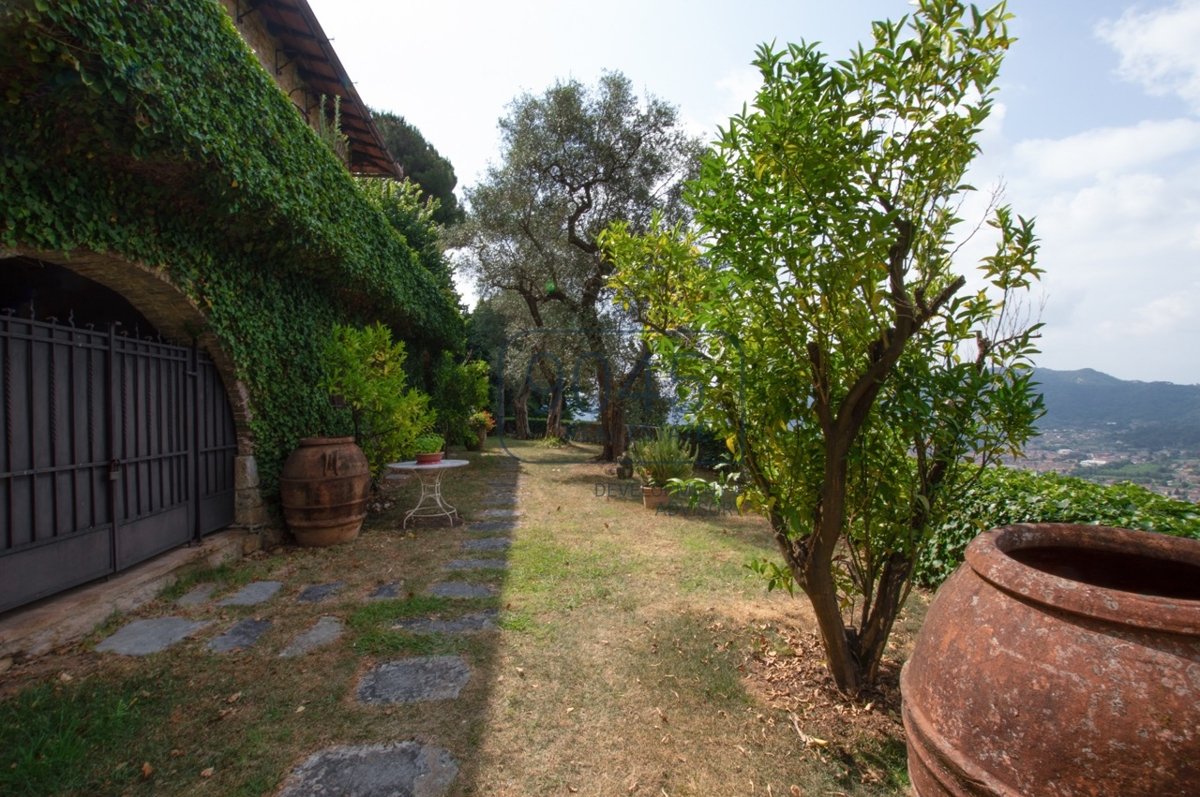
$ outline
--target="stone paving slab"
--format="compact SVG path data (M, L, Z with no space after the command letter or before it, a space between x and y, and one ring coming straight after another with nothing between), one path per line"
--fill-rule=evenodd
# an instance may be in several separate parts
M508 489L510 490L515 487L517 474L514 472L513 476L509 478L487 480L483 483L492 488L501 489Z
M462 544L463 549L469 551L503 551L509 549L512 544L512 540L502 537L489 537L491 538L472 539L464 540Z
M195 586L185 594L175 601L176 605L181 606L193 606L202 604L208 600L217 587L216 583L202 583Z
M371 600L391 599L399 597L402 584L401 582L391 582L378 586L367 598Z
M512 508L517 504L517 500L515 496L509 495L496 495L498 496L487 497L481 502L483 506L492 507L501 507Z
M314 754L294 770L279 797L439 797L447 792L459 770L458 763L446 750L415 741L405 741L400 743L335 747Z
M496 588L490 585L459 581L446 581L431 585L427 590L427 594L439 597L469 599L494 597L497 593Z
M344 625L340 619L335 617L325 616L320 618L312 628L296 637L279 655L283 658L291 658L306 654L318 648L328 645L340 638L344 632Z
M521 517L523 513L519 510L507 509L487 509L480 512L480 516L487 518L504 518L515 519Z
M409 703L457 698L461 690L470 679L470 668L461 656L444 655L402 659L381 664L364 675L357 688L357 697L360 702L371 704Z
M276 581L261 581L248 584L236 593L220 601L218 606L248 606L260 604L270 599L281 589L283 583Z
M147 655L162 651L209 625L209 622L193 621L178 617L164 617L134 621L126 625L97 645L96 650L100 652L108 652L134 656Z
M509 565L507 561L503 559L456 559L450 561L445 565L445 569L450 570L496 570L507 569Z
M248 618L238 622L223 634L209 641L207 647L211 652L220 653L226 653L251 647L271 628L271 621Z
M496 629L497 610L487 610L479 612L472 613L449 619L431 618L418 618L401 621L395 624L393 628L414 633L438 633L457 634L470 633Z
M514 530L516 526L515 522L511 520L492 520L472 523L465 528L466 533L485 533L506 532Z
M340 592L345 587L345 582L340 581L321 584L312 585L304 589L297 598L298 602L311 603L319 602Z

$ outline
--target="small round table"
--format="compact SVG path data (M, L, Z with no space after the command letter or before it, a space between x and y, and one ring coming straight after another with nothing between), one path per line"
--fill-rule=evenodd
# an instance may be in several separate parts
M470 461L458 459L444 459L440 462L429 464L419 464L415 461L407 461L387 464L388 468L396 471L416 474L421 486L421 494L418 504L406 514L401 528L406 528L410 518L448 517L452 526L456 519L461 520L456 509L443 500L441 492L441 485L443 474L451 470L467 466Z

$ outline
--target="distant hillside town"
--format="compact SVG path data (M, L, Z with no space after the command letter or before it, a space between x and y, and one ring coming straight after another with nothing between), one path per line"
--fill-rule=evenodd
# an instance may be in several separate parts
M1054 471L1101 483L1133 482L1168 497L1200 503L1200 386L1122 380L1094 370L1060 371L1038 368L1034 378L1040 383L1047 411L1038 425L1041 434L1028 445L1025 457L1009 464L1036 471Z

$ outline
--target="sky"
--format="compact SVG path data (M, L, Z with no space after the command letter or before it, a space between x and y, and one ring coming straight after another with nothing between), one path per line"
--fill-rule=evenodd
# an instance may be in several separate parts
M1200 44L1200 0L1010 0L1011 29L1018 39L1002 66L996 107L979 141L983 150L968 179L984 193L1003 185L1003 198L1019 215L1035 217L1044 275L1036 302L1044 325L1037 365L1062 370L1093 368L1123 379L1200 384ZM499 157L498 121L516 96L541 93L557 80L571 78L592 85L605 70L622 71L642 94L652 94L677 106L688 129L708 141L722 123L752 100L759 81L750 63L760 42L816 42L835 59L869 38L872 19L898 18L912 10L904 0L690 0L608 0L604 3L452 0L418 3L389 0L308 0L365 103L404 116L455 166L460 197Z

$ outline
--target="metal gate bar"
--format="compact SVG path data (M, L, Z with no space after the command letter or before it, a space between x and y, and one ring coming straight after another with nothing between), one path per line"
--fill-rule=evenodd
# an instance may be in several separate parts
M232 523L234 506L233 463L237 444L232 413L217 370L208 357L196 349L55 323L0 314L0 565L0 612L124 568Z

